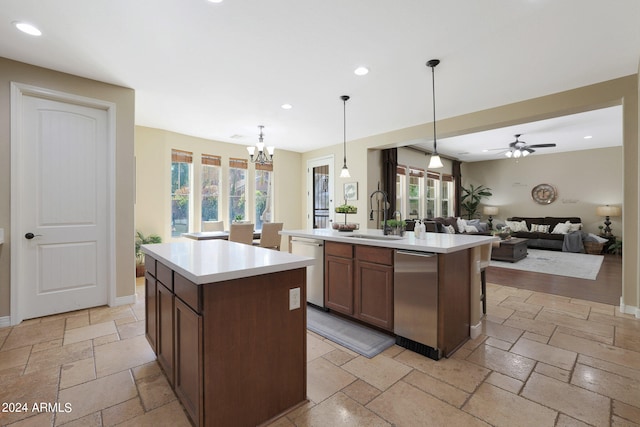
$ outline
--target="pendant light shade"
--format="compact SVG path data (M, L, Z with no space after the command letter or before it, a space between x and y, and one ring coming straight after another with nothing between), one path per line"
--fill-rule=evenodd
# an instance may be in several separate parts
M346 160L346 102L351 98L345 94L339 98L343 101L343 156L344 154L343 161L343 166L340 175L341 178L351 178L347 165Z
M428 165L428 169L432 169L443 168L444 166L439 155L437 151L436 124L435 101L435 75L434 70L436 66L441 62L437 59L432 59L427 62L426 66L430 67L432 71L432 75L433 111L433 130L434 146L434 150L432 154Z

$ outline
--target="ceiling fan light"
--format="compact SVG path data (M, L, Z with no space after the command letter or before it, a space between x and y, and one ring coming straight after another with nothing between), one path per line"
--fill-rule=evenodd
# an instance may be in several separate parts
M507 158L511 158L513 156L513 152L511 151L507 151L505 154L505 155Z
M530 153L529 151L525 150L523 151L522 152L522 156L525 157L529 155Z
M515 150L513 154L514 159L515 158L517 158L521 157L522 153L520 150Z

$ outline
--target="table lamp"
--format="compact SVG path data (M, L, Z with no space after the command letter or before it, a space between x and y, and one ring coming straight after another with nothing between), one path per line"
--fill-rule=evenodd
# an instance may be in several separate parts
M605 226L604 231L604 235L609 236L611 235L611 230L610 226L611 224L610 217L617 217L621 215L621 208L617 206L612 206L607 205L603 206L598 206L596 209L596 215L606 217L604 222Z
M484 206L483 209L483 213L484 215L488 215L488 226L491 231L493 229L492 225L493 215L497 215L499 213L499 209L498 207L490 206Z

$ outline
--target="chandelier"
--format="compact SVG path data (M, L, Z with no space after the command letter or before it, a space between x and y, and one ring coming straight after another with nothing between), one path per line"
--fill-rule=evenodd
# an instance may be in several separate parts
M254 146L250 146L246 148L250 156L250 161L254 163L264 164L268 164L272 163L273 159L273 155L275 150L273 146L266 147L266 154L265 151L265 146L263 140L263 131L264 125L258 126L260 130L259 137L259 142ZM256 148L258 152L257 157L256 155L254 159Z

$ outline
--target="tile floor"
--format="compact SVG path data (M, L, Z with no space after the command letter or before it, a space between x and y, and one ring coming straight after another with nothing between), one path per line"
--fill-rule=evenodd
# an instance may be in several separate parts
M467 343L450 358L436 362L396 346L372 359L366 359L312 333L308 333L308 403L271 424L275 427L298 426L463 426L487 425L506 426L640 426L640 320L622 314L613 306L488 284L488 312L481 337ZM115 308L104 307L26 321L16 327L0 329L0 426L110 426L115 425L188 426L189 422L160 369L144 337L144 314L143 297L138 304ZM35 405L56 403L60 405L53 413Z

